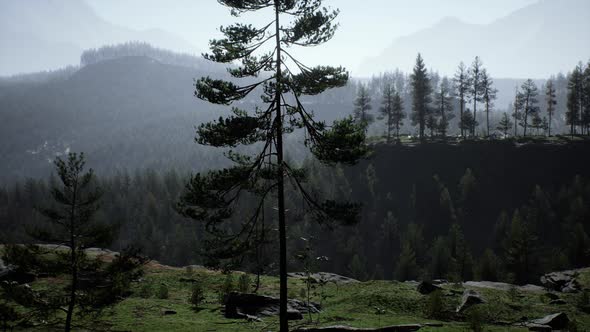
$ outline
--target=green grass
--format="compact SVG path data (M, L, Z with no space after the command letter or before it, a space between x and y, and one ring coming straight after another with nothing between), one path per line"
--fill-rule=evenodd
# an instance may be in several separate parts
M224 274L196 268L190 275L184 269L165 267L151 263L146 269L146 276L139 282L133 283L131 296L103 311L96 320L77 318L76 322L99 330L114 331L277 331L278 317L262 317L263 322L227 319L223 317L219 296L225 278ZM319 315L312 315L313 323L308 323L308 316L302 321L292 322L292 328L307 325L346 325L369 328L398 324L431 323L444 323L442 328L424 328L420 331L469 331L466 314L455 314L454 310L459 303L463 287L454 285L445 286L442 297L443 321L428 317L427 310L428 297L417 293L415 284L392 281L370 281L345 285L327 284L324 289L323 312ZM557 312L564 312L577 321L581 330L590 330L590 316L578 310L576 305L579 294L559 294L569 304L556 306L549 304L549 299L541 293L521 292L512 295L508 292L490 289L477 289L488 302L478 306L485 323L485 331L526 331L526 329L498 325L503 322L515 322L524 318L533 319ZM188 303L192 283L179 281L183 278L192 277L203 281L206 299L198 309ZM259 293L269 295L278 295L278 278L264 276ZM63 280L55 279L40 279L31 286L36 289L59 287ZM299 298L301 289L306 287L301 279L289 279L290 297ZM169 288L169 298L157 299L157 288L163 283ZM590 287L590 269L583 272L579 279L583 287ZM151 296L147 298L141 297L141 291L147 284L152 289ZM175 310L175 315L164 315L164 310ZM384 310L384 314L376 314L376 307ZM236 272L234 278L236 284L240 273ZM311 299L316 302L321 301L317 295Z
M134 295L115 305L112 309L105 311L100 322L114 331L259 331L276 330L278 321L276 317L263 317L263 322L250 322L226 319L222 315L218 292L225 278L222 274L203 270L195 270L193 277L200 278L205 283L206 297L204 304L198 309L188 304L191 284L178 281L182 277L186 277L186 271L179 269L150 270L143 281L134 285ZM304 321L292 322L292 326L311 325L318 324L322 326L333 325L348 325L356 327L376 327L397 324L427 323L444 323L443 328L424 328L420 331L469 331L465 316L452 313L460 300L460 294L451 295L451 289L461 292L464 288L455 286L445 286L443 301L449 320L439 321L427 317L426 310L427 297L418 293L413 284L390 281L370 281L364 283L341 285L328 284L325 288L324 309L320 316L313 315L314 324L307 323L307 315ZM477 289L488 302L479 306L486 323L485 331L525 331L526 329L496 325L500 322L513 322L525 317L530 319L539 318L552 313L562 311L578 321L582 330L590 328L590 316L578 311L575 306L576 295L561 295L569 304L560 306L552 306L548 304L549 300L540 293L519 292L517 298L512 298L507 292L489 289ZM155 295L146 299L139 297L139 290L145 282L155 287L164 282L170 290L170 297L165 300L156 299ZM271 277L263 277L260 294L278 295L278 279ZM290 293L296 297L304 286L301 280L290 279ZM162 312L166 309L177 311L176 315L165 316ZM385 313L381 315L376 314L376 307L384 309ZM320 301L316 296L313 301ZM585 275L583 280L590 279Z

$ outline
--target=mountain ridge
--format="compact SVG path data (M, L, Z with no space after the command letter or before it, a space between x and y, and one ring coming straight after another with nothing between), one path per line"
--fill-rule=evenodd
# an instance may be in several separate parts
M365 61L360 71L367 73L376 73L399 68L405 71L411 71L417 53L422 53L428 67L439 71L445 75L452 75L459 62L463 61L468 65L477 54L483 58L484 64L494 77L520 77L545 78L557 72L566 72L579 61L585 61L590 55L590 43L585 43L585 31L590 31L590 21L587 16L590 11L590 2L581 0L569 0L561 1L541 0L488 24L475 24L467 23L455 18L444 18L434 25L409 35L398 38L379 55ZM527 60L534 56L535 62Z

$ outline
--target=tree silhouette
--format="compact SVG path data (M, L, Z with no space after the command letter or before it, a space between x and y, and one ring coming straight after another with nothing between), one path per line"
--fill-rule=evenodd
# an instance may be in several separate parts
M493 81L485 68L482 72L482 82L481 80L482 88L482 94L483 92L482 98L485 105L486 119L486 134L489 138L490 134L490 127L489 114L492 109L494 105L494 101L497 97L498 90L493 87Z
M470 81L471 85L469 90L470 96L473 102L473 121L471 131L472 136L475 136L475 129L478 123L477 120L477 104L483 101L483 86L483 65L478 55L472 64L469 72L470 76Z
M374 121L374 116L368 112L372 109L371 101L372 101L368 90L365 85L361 84L359 88L357 93L357 97L354 102L354 119L357 124L361 125L364 129L366 134L368 130L368 126Z
M218 260L230 260L239 257L266 240L257 235L265 200L272 192L277 194L280 289L280 331L288 331L287 310L287 258L285 184L290 185L300 194L305 206L318 222L325 224L335 220L349 224L357 221L359 205L348 202L341 203L331 200L320 201L317 193L312 192L305 183L307 170L289 165L284 159L283 135L296 130L304 130L306 135L305 144L320 161L329 164L337 163L352 164L367 154L364 129L350 118L335 122L331 127L313 118L311 111L306 109L300 99L301 95L317 95L328 89L347 84L348 74L343 67L307 67L286 50L295 46L317 46L331 39L337 27L334 21L339 12L322 8L322 1L296 0L219 0L220 4L230 8L233 16L268 9L274 10L273 20L260 29L243 23L220 28L226 38L210 41L211 53L204 56L209 60L222 63L239 63L227 70L235 78L249 78L250 84L239 86L233 82L205 77L196 82L196 96L211 103L227 105L243 99L255 90L262 89L262 101L267 105L265 109L257 109L252 113L233 107L231 116L201 125L197 131L197 142L206 145L231 148L241 145L254 145L260 151L252 156L229 151L225 154L235 165L229 168L192 176L178 206L182 214L203 223L210 236L207 242L209 256ZM230 227L233 215L237 212L240 198L255 200L253 212L247 216L240 208L239 222ZM284 16L289 18L287 26L281 23ZM266 46L270 51L262 53Z
M547 109L547 113L549 117L547 128L548 132L548 136L551 136L551 128L553 116L556 110L557 101L556 98L556 89L552 80L548 80L547 84L546 85L546 97Z
M539 111L538 102L538 89L535 83L530 79L526 80L521 87L520 98L520 102L522 106L523 114L521 125L524 127L524 131L523 135L527 137L527 132L529 116L534 116Z
M421 54L418 54L413 72L410 77L411 81L413 106L412 121L413 125L419 125L419 137L421 141L424 141L424 133L430 110L432 88L426 67Z
M461 131L461 136L463 137L465 136L464 127L461 122L464 117L463 115L468 94L469 93L470 83L469 71L468 70L463 62L461 62L458 67L457 71L453 80L456 94L459 98L460 106L460 122L459 126Z
M104 246L110 242L112 238L113 227L93 222L93 217L99 208L98 204L103 192L93 183L94 175L92 169L84 173L85 160L83 154L70 153L66 161L58 158L54 161L61 184L52 187L51 194L56 204L50 208L40 208L39 210L54 226L45 228L38 227L30 233L36 240L65 246L70 249L68 257L62 255L66 261L67 272L71 277L66 313L65 331L71 331L74 309L78 300L77 295L79 278L82 269L89 265L83 249L99 246Z

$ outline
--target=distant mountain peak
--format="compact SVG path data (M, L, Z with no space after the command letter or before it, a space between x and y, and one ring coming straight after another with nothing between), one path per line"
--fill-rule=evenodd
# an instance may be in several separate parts
M484 64L493 76L518 78L522 77L543 78L558 72L566 72L580 60L587 59L590 55L590 43L587 43L587 31L590 31L590 0L540 0L515 11L506 16L488 24L470 24L453 17L445 17L431 27L397 39L379 55L369 59L361 66L360 71L370 75L398 68L406 72L412 69L417 52L422 54L428 67L439 71L444 75L452 75L460 61L470 64L475 55L482 57Z

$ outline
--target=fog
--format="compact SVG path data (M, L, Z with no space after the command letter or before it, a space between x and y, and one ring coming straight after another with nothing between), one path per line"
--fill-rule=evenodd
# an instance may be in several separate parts
M341 10L339 31L331 42L322 47L297 54L308 64L334 64L334 55L338 53L338 64L346 66L355 77L367 77L380 72L397 68L407 71L411 69L416 53L422 52L430 67L444 74L451 74L460 61L470 62L477 55L481 56L494 76L509 78L543 78L557 72L569 70L572 62L585 59L590 52L590 44L581 42L584 38L583 32L589 30L590 3L584 0L510 0L490 1L454 0L450 1L424 0L417 1L389 0L372 0L361 4L351 0L330 0L325 4ZM149 42L155 46L179 52L197 54L207 49L209 39L219 36L218 27L234 22L228 11L215 1L113 0L49 0L27 1L5 0L0 3L0 75L5 75L54 69L69 65L77 65L82 50L133 40ZM260 15L246 14L243 18L255 24L263 24L266 20ZM523 59L534 54L542 57L533 65Z

